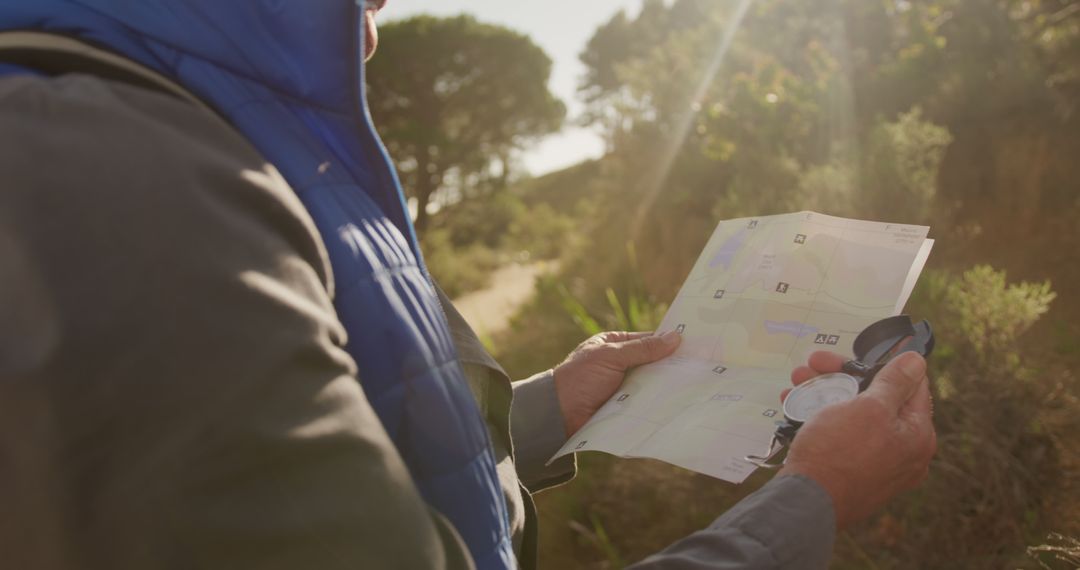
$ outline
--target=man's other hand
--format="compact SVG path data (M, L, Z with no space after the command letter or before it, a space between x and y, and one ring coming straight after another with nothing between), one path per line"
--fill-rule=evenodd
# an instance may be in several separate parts
M564 362L554 369L554 381L559 404L564 418L567 437L578 431L615 392L623 382L626 372L632 367L656 361L672 354L681 342L681 336L676 332L672 331L658 337L649 332L607 332L598 334L586 340L571 353Z
M927 475L930 461L936 450L936 436L932 421L932 406L925 360L917 353L905 353L895 358L877 375L869 388L853 400L827 408L802 427L790 449L786 463L780 474L801 474L818 482L832 496L838 529L871 515L896 495L920 484ZM808 367L797 368L792 374L792 381L797 385L821 374L839 371L844 360L840 355L818 351L811 356Z

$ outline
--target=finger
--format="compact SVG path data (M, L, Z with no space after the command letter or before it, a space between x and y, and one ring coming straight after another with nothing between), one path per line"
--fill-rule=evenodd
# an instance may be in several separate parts
M930 469L929 463L922 469L917 471L907 486L909 490L916 488L922 485L929 476Z
M791 381L793 385L798 385L820 375L821 373L808 366L799 366L792 371L791 376Z
M659 336L651 335L615 344L610 344L608 349L618 364L624 368L628 368L639 365L657 361L673 353L681 341L681 335L673 330Z
M928 378L924 376L914 395L910 398L901 411L904 418L914 429L916 433L921 435L919 446L928 460L936 452L936 435L932 417L932 398Z
M782 391L780 398L781 403L783 403L786 399L792 390L791 388L787 388Z
M617 343L643 338L655 334L651 331L639 332L613 331L601 333L600 337L604 342Z
M844 363L848 359L838 353L827 351L816 351L810 355L808 361L809 367L816 371L815 376L820 374L837 372L841 371Z
M809 366L799 366L792 371L791 380L794 385L798 385L822 374L840 371L846 359L842 355L827 351L816 351L810 355L808 362Z
M930 419L932 415L932 403L928 377L924 376L921 381L915 393L906 403L903 410L906 413Z
M883 402L889 409L899 414L909 400L913 398L919 390L926 375L926 362L922 356L914 352L909 352L900 355L890 361L876 376L873 382L865 393L866 396L876 398Z

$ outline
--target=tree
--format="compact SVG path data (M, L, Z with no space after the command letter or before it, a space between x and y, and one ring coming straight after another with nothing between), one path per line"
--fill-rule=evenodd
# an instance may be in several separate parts
M367 72L369 103L375 120L392 156L397 162L406 189L418 202L416 226L421 232L427 225L429 204L439 191L454 190L459 197L506 184L515 152L532 139L559 129L566 107L547 88L552 60L526 36L502 27L481 23L465 15L451 18L420 16L386 25L381 32L379 54L369 63Z

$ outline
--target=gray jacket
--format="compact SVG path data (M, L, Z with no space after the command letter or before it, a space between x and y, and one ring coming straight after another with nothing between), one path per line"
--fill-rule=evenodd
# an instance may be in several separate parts
M206 113L170 97L88 77L68 76L55 79L16 77L0 80L0 502L0 551L11 568L471 568L471 562L454 528L424 504L357 383L330 297L332 274L318 235L300 202L246 142ZM550 372L513 385L453 309L447 309L462 360L491 430L521 567L535 566L537 525L530 494L573 477L573 458L543 466L565 438ZM774 480L708 526L634 566L638 568L824 568L835 536L831 500L815 482L794 476Z

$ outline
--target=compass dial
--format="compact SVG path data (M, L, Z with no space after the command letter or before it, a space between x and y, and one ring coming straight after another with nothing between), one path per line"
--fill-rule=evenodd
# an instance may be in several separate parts
M802 423L808 421L824 408L831 405L848 401L856 397L859 391L859 382L855 377L842 373L833 373L817 377L793 389L785 400L783 406L783 410L787 418L792 421Z

